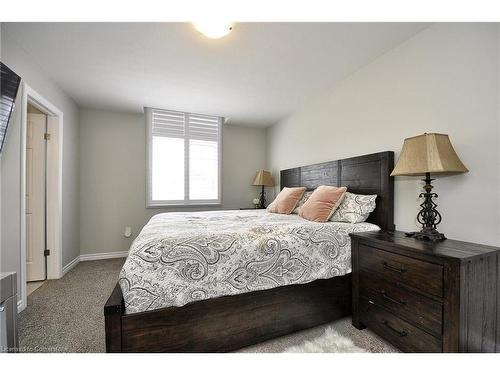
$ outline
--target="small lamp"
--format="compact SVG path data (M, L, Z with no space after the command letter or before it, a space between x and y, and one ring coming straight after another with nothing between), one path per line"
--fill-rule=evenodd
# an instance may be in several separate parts
M259 206L261 208L265 208L266 201L265 196L265 188L266 186L271 187L269 186L274 186L274 181L270 172L268 171L263 170L259 170L256 174L253 184L255 186L261 186L262 188L260 197Z
M431 192L433 187L431 184L434 179L431 179L431 174L452 174L469 172L468 170L458 157L449 139L448 135L444 134L430 133L425 133L421 135L405 139L401 153L396 165L390 176L413 176L422 175L426 177L423 180L425 193L421 193L419 197L424 199L417 217L417 221L422 225L421 231L406 233L407 236L413 236L418 239L423 240L427 240L438 241L446 238L444 234L438 232L437 225L441 222L442 218L441 214L436 210L437 204L433 202L433 198L438 198L437 194Z

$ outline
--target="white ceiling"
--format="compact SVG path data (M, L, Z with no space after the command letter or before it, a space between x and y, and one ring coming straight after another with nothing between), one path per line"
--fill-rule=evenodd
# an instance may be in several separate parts
M66 91L81 107L136 112L141 112L144 106L225 116L232 125L268 126L286 116L310 97L330 88L337 82L425 28L428 24L398 23L237 23L230 34L222 39L212 40L201 35L189 23L13 23L2 25L3 29L31 55L34 61Z

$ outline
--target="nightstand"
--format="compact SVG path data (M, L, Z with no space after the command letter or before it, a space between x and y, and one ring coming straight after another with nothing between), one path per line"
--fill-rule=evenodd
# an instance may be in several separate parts
M406 237L403 232L366 232L352 234L352 324L359 329L368 328L405 352L500 352L500 248L446 239L439 242L428 242Z
M253 207L248 207L246 208L239 208L239 210L253 210L258 209Z

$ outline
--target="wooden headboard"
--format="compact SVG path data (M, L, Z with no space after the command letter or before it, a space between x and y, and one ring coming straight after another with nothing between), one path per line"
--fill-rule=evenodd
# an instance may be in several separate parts
M309 190L313 190L320 185L346 186L350 192L361 194L377 194L376 209L372 212L367 221L375 224L384 230L394 231L394 178L389 176L394 166L394 152L390 151L389 151L343 159L283 170L280 171L280 188L289 187L305 186Z

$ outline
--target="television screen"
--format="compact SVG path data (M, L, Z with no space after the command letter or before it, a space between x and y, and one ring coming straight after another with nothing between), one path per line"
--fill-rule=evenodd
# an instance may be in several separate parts
M20 83L21 78L4 64L0 61L0 94L1 92L0 101L0 154L2 151L10 118L14 108L15 101Z

